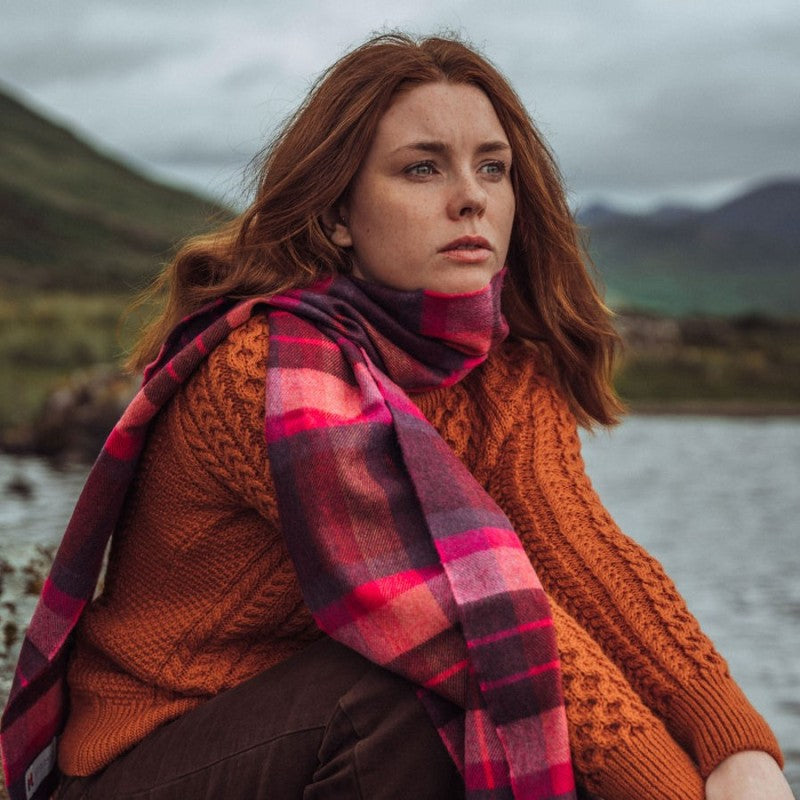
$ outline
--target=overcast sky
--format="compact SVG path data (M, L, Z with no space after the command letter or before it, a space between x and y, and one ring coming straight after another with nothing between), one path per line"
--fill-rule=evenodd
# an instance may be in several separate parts
M0 27L0 81L21 96L113 152L158 175L234 202L242 185L242 171L278 122L298 103L315 76L341 54L376 30L395 27L421 34L453 29L482 49L510 78L557 155L574 204L585 205L599 197L642 209L668 200L706 204L724 199L754 183L780 175L800 176L800 0L355 0L318 1L304 0L69 0L27 0L4 10Z

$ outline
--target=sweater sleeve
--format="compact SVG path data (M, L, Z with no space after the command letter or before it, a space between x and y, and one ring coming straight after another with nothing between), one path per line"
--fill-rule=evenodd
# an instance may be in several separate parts
M620 800L703 800L704 784L695 764L670 734L662 720L647 707L619 669L602 650L596 641L551 596L550 601L560 653L564 694L573 763L578 783L598 797Z
M675 741L696 761L703 779L727 756L746 749L766 751L782 764L781 748L763 718L754 710L728 672L727 665L704 634L659 563L616 527L585 475L575 421L559 392L545 379L530 372L521 404L494 471L490 491L511 519L549 595L594 640L642 700L663 721ZM497 401L507 405L507 397Z

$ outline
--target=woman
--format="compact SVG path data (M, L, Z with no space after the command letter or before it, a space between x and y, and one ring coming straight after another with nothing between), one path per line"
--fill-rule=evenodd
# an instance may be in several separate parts
M389 35L368 42L331 67L267 153L255 203L226 229L185 246L157 286L168 291L165 310L141 340L133 364L149 362L145 386L109 439L69 529L41 608L22 654L18 685L55 685L36 664L61 658L51 610L76 620L87 585L83 561L98 563L104 540L77 529L115 530L104 589L81 618L69 664L69 710L58 746L62 798L309 797L571 797L578 793L608 798L789 798L775 738L744 697L658 565L614 527L583 474L574 422L612 424L621 410L608 381L617 337L586 270L554 164L518 99L494 67L458 41ZM5 744L6 768L14 791L26 773L35 792L55 745L28 768L34 750ZM28 723L23 689L13 694L3 723L7 741L15 730L45 746L47 726Z

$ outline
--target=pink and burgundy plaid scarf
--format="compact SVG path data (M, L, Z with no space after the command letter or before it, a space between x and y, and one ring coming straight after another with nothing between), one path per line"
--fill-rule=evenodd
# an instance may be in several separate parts
M219 302L185 320L169 338L157 360L147 369L143 386L109 436L81 494L25 638L0 733L6 779L12 800L48 797L57 779L54 741L65 720L65 671L69 637L94 590L104 550L116 522L153 417L216 345L261 307L269 310L270 334L265 432L282 525L307 603L322 631L414 683L465 781L468 798L571 798L575 797L557 650L548 602L536 575L507 518L411 402L407 394L453 384L481 362L508 331L500 312L500 275L485 290L465 295L404 292L339 276L277 297Z

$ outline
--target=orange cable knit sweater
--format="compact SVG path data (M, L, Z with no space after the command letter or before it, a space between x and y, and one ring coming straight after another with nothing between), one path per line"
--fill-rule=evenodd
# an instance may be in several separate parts
M283 542L263 434L264 394L268 330L265 317L254 317L217 348L156 421L114 539L104 589L82 618L69 671L71 711L59 748L60 765L65 774L86 775L97 771L160 725L293 654L320 634L303 602L294 569ZM510 518L551 599L562 664L568 725L577 780L592 792L613 800L702 800L704 777L729 754L745 749L760 749L782 758L774 736L728 674L727 668L658 564L618 530L585 477L574 419L552 382L536 372L528 351L509 343L459 384L414 397L421 410Z

